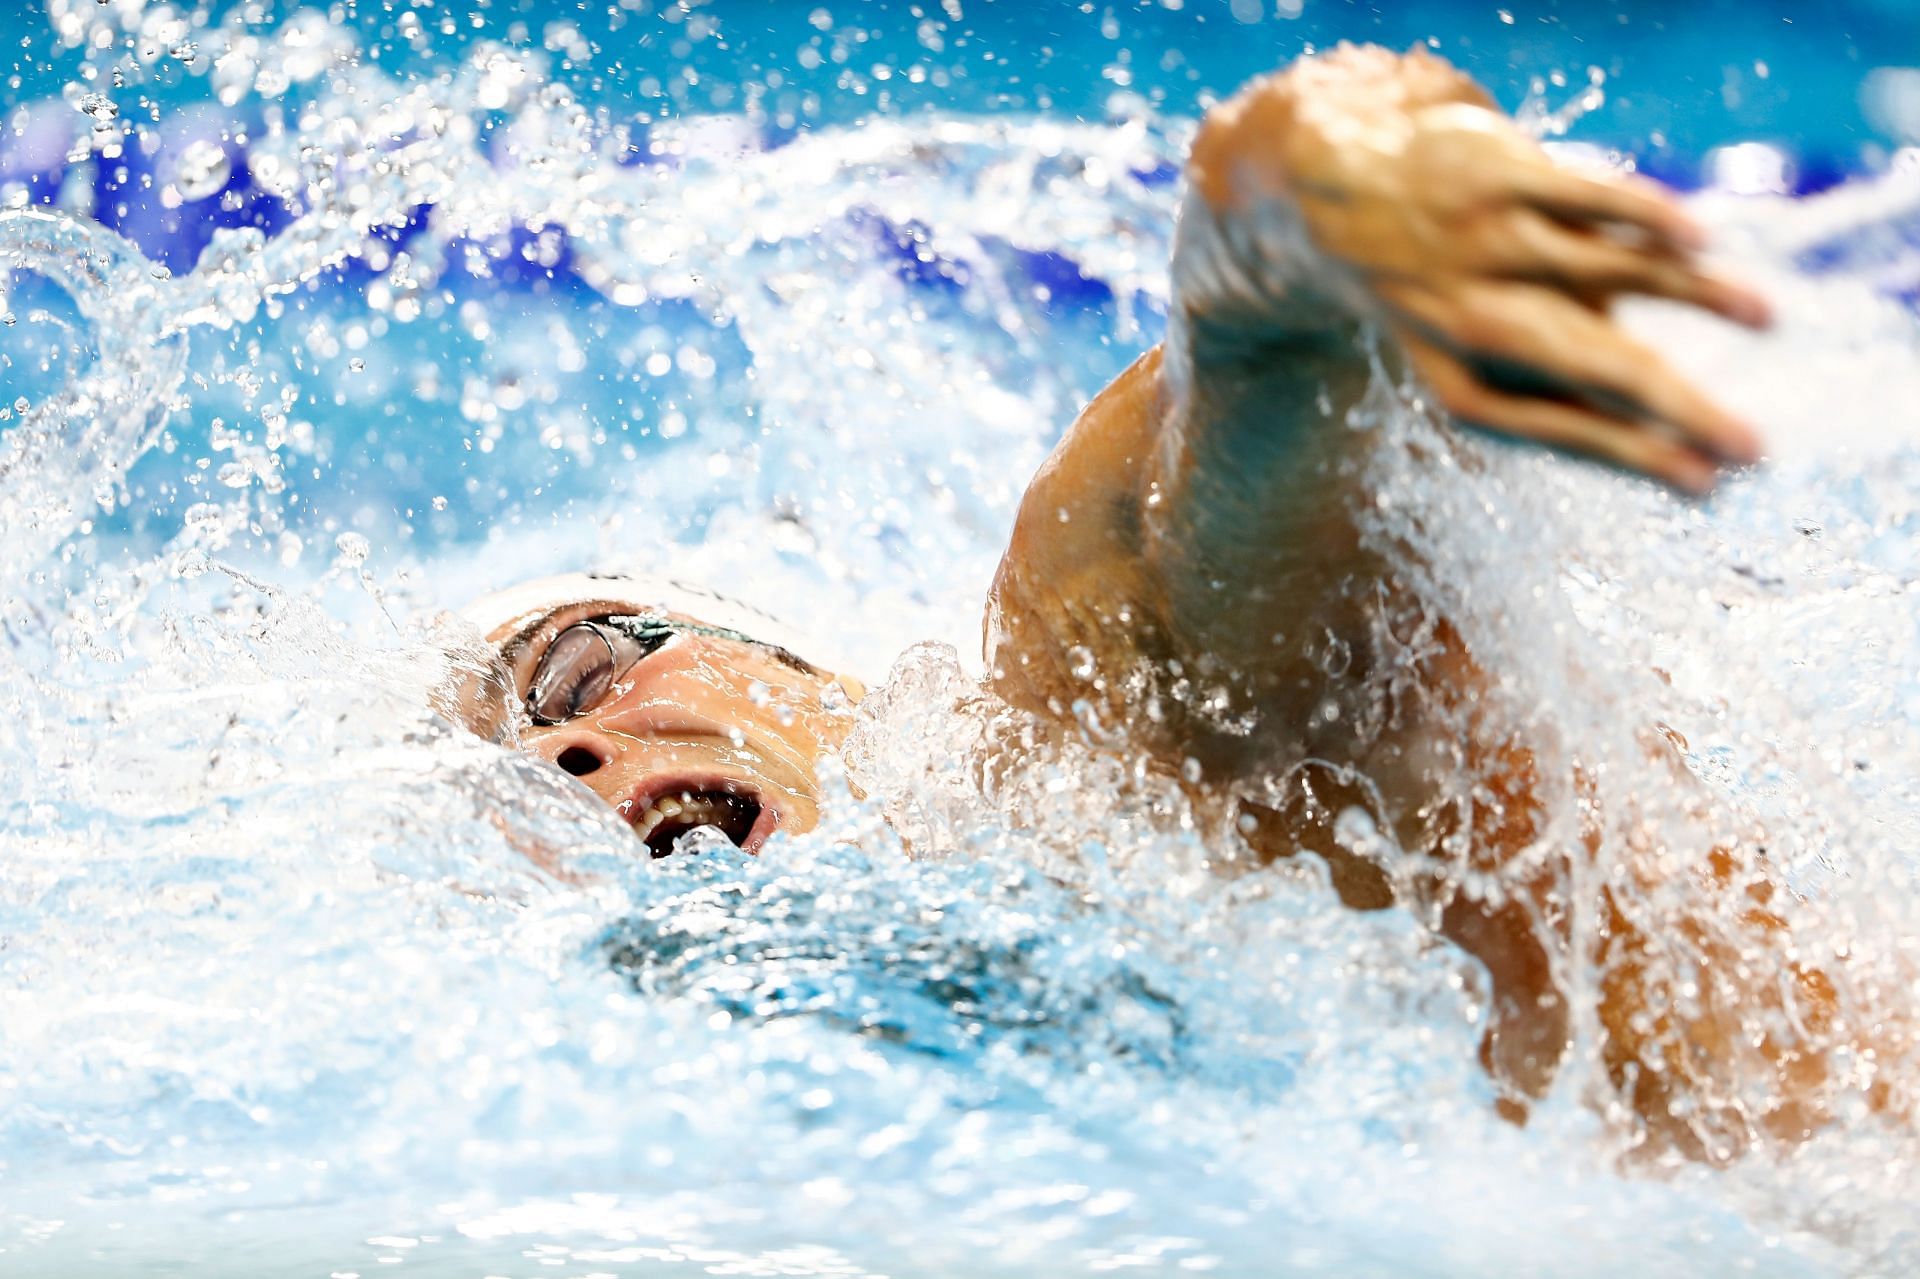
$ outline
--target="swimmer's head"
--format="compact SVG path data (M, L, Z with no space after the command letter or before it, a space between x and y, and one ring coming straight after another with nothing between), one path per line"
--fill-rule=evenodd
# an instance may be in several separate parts
M745 605L679 583L632 577L575 574L532 582L482 599L460 611L496 649L513 698L531 724L520 736L521 747L578 778L623 816L657 857L671 852L677 838L698 826L714 826L751 853L776 830L805 831L819 818L815 761L839 745L851 724L851 705L864 691L857 682L815 663L818 649L786 625Z

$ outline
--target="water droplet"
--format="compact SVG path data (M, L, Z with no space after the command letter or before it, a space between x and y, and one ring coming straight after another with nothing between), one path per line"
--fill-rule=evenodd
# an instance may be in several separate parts
M188 579L196 578L205 574L210 568L210 562L205 550L198 548L191 548L178 555L173 564L173 571L176 577Z
M13 407L16 413L24 415L29 411L31 404L28 398L24 396L19 396L13 403Z
M367 560L371 552L370 544L367 538L355 532L342 532L336 539L336 546L341 560L351 566L359 566Z
M17 322L17 318L13 312L9 311L0 315L0 324L10 327L14 326Z
M80 98L77 104L79 110L97 122L103 123L115 119L119 113L119 108L109 99L100 93L88 93Z
M366 366L364 359L356 357L349 360L348 365L349 370L354 373L359 373L364 371Z
M431 499L431 506L434 511L444 511L448 505L448 500L445 496L437 495Z
M184 530L205 535L213 532L219 528L224 518L224 511L217 503L195 503L183 513L182 521Z
M231 163L224 146L216 140L203 138L192 142L182 149L174 159L172 181L183 199L196 201L208 198L218 193L226 185L231 174Z

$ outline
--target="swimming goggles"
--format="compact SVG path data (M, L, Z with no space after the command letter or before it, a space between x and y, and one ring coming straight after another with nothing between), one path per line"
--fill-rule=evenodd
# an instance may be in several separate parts
M577 622L566 627L547 645L533 674L525 700L534 724L548 726L565 723L599 706L616 684L633 666L681 633L746 643L765 650L798 669L814 673L815 668L785 650L730 629L652 615L611 615Z

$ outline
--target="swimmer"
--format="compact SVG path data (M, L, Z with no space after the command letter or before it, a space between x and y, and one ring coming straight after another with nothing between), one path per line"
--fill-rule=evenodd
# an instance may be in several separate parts
M1830 1099L1843 1087L1886 1101L1869 1046L1845 1039L1827 976L1791 961L1764 861L1743 847L1717 848L1708 865L1644 870L1684 878L1718 927L1642 919L1600 886L1601 902L1567 900L1580 847L1541 854L1531 752L1483 727L1472 709L1491 682L1462 641L1359 536L1368 433L1344 425L1380 362L1419 381L1453 417L1498 434L1589 455L1694 494L1761 455L1758 436L1613 323L1609 304L1628 293L1671 299L1755 328L1769 323L1766 301L1699 262L1703 231L1662 187L1640 177L1561 168L1467 77L1433 54L1345 46L1256 81L1207 116L1193 144L1172 255L1169 333L1088 406L1029 486L985 610L989 686L1011 705L1064 724L1087 702L1263 865L1308 849L1325 859L1340 899L1355 909L1412 908L1485 966L1493 991L1481 1056L1507 1116L1521 1122L1565 1062L1576 1024L1596 1024L1612 1101L1648 1148L1724 1160L1762 1140L1798 1141L1831 1120ZM774 831L805 832L819 814L813 761L840 745L860 685L750 610L667 583L573 576L510 590L467 611L502 657L530 725L519 740L616 807L656 856L696 827L713 827L751 853ZM1593 1007L1576 1009L1563 982L1576 914L1600 918ZM1361 856L1332 836L1333 813L1368 811L1401 864ZM1476 807L1435 794L1439 776L1476 779ZM1855 1078L1840 1079L1827 1062L1834 1048L1854 1048ZM1499 878L1500 892L1464 892L1469 873Z

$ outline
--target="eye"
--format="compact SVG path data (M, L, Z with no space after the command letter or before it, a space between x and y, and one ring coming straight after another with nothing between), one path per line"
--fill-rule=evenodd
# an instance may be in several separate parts
M613 644L599 628L587 622L568 627L549 645L535 671L527 696L528 709L537 723L554 724L565 722L597 704L612 686L619 673Z

